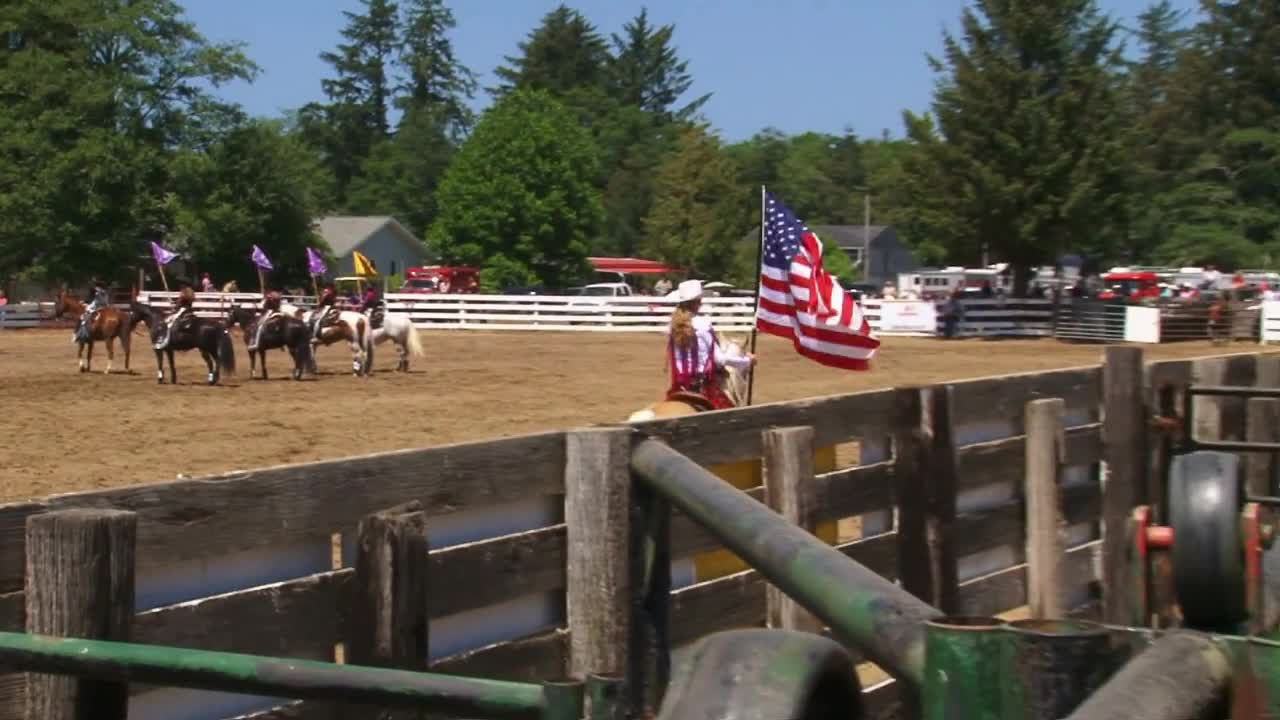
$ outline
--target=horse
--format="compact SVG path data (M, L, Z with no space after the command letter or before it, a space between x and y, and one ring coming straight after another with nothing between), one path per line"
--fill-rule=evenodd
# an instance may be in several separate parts
M310 334L305 324L295 317L281 313L278 323L271 323L264 328L257 348L248 351L251 364L249 378L254 378L258 358L261 358L263 381L268 379L266 360L267 349L286 348L294 362L293 380L301 380L303 373L311 365L311 351ZM241 327L245 344L247 349L265 315L245 307L238 306L231 308L226 321L227 328Z
M710 403L700 395L688 394L679 394L675 397L661 400L631 414L626 422L638 422L690 415L712 409ZM721 388L736 408L745 404L751 369L740 370L726 366L718 371ZM721 350L729 357L745 357L741 343L735 340L726 340L720 343Z
M105 341L108 355L108 362L104 375L111 372L114 356L114 342L118 338L125 355L125 370L130 371L131 343L132 333L139 320L132 312L110 306L99 308L91 322L87 334L87 339L82 339L77 329L75 340L77 346L77 359L80 372L90 372L93 350L95 341ZM82 316L87 306L79 299L64 289L58 292L54 308L54 319L60 319L65 315Z
M344 310L339 312L338 321L321 330L318 343L326 346L341 340L347 340L353 356L353 375L368 375L371 335L369 319L357 312ZM314 311L305 311L289 303L283 303L280 311L289 316L294 317L309 325ZM316 371L313 354L309 365L312 372Z
M157 382L164 384L163 356L167 355L170 372L170 380L173 385L177 383L174 355L175 351L185 351L199 349L208 369L208 385L217 385L223 371L234 376L235 368L234 347L227 327L219 321L193 316L190 327L170 329L168 322L156 319L153 314L150 325L150 335L157 362Z
M409 357L422 357L424 353L416 327L408 316L401 314L394 314L383 310L381 325L373 329L369 344L367 361L368 371L372 374L374 347L390 340L396 345L399 356L396 372L409 372ZM370 316L370 325L374 325L374 318Z

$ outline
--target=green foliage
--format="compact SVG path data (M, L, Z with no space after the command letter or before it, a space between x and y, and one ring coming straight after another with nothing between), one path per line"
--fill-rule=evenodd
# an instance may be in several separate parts
M934 96L932 119L906 114L909 135L919 150L903 163L899 191L918 202L923 233L947 248L953 261L975 263L984 245L997 257L1014 265L1023 281L1030 266L1051 261L1065 250L1103 248L1116 244L1125 209L1123 159L1115 73L1118 62L1114 24L1100 13L1092 0L1015 0L1001 3L979 0L963 12L961 37L946 34L943 59L929 59L936 72L943 73Z
M700 126L685 129L679 136L675 150L658 169L652 208L644 222L645 235L642 247L648 256L684 268L693 277L716 280L736 275L734 253L754 222L752 195L740 180L737 168L724 152L718 139Z
M457 24L451 11L441 0L403 0L404 19L399 61L407 77L403 90L406 94L397 99L397 105L408 113L414 111L425 112L444 124L451 139L458 141L474 124L473 114L465 102L473 96L477 86L474 74L458 60L448 34Z
M517 89L531 89L542 90L559 97L584 88L603 88L606 78L606 65L609 59L607 44L594 25L579 12L562 4L545 15L539 27L529 33L527 39L519 43L520 55L506 57L507 64L494 70L500 81L499 86L492 89L496 97L500 98Z
M590 137L571 112L543 90L517 90L508 94L485 114L446 172L437 194L439 211L428 237L428 244L449 264L480 266L486 288L539 284L549 287L565 287L586 275L589 245L602 225L601 195L589 180L597 173L598 152Z
M394 216L419 237L424 237L437 212L436 193L440 182L455 152L454 146L447 135L448 121L430 114L429 110L414 108L405 113L396 136L378 143L363 166L361 175L353 180L348 194L347 207L355 214Z

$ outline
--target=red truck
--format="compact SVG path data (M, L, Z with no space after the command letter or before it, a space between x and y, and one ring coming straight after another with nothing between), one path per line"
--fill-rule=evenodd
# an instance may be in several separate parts
M479 289L479 269L467 267L427 266L406 268L406 280L398 292L410 294L459 293L476 293Z

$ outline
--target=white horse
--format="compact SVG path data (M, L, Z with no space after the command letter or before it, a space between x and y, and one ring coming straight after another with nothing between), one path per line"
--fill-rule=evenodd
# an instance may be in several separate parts
M705 410L693 402L677 399L663 399L629 415L628 422L637 422L695 414ZM745 404L751 369L739 370L726 365L718 371L721 387L736 408ZM719 347L729 357L744 357L745 353L739 341L722 339Z
M369 319L360 313L343 309L338 315L338 322L322 330L318 340L312 341L327 346L343 338L348 342L353 358L353 375L367 375L369 371L369 361L372 345ZM310 322L314 311L305 311L298 307L288 303L281 303L281 312L297 318L306 323ZM311 370L315 372L313 353L312 360L313 366Z
M384 311L381 326L372 332L368 353L369 372L372 372L374 346L378 345L390 340L398 347L399 359L396 370L406 372L409 368L409 357L422 357L424 353L416 327L408 316Z

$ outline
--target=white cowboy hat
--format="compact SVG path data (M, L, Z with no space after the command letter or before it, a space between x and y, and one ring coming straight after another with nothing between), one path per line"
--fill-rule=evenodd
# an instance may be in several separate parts
M703 286L700 280L693 279L682 281L676 289L667 295L667 299L673 300L678 303L682 303L697 299L701 297L703 293Z

